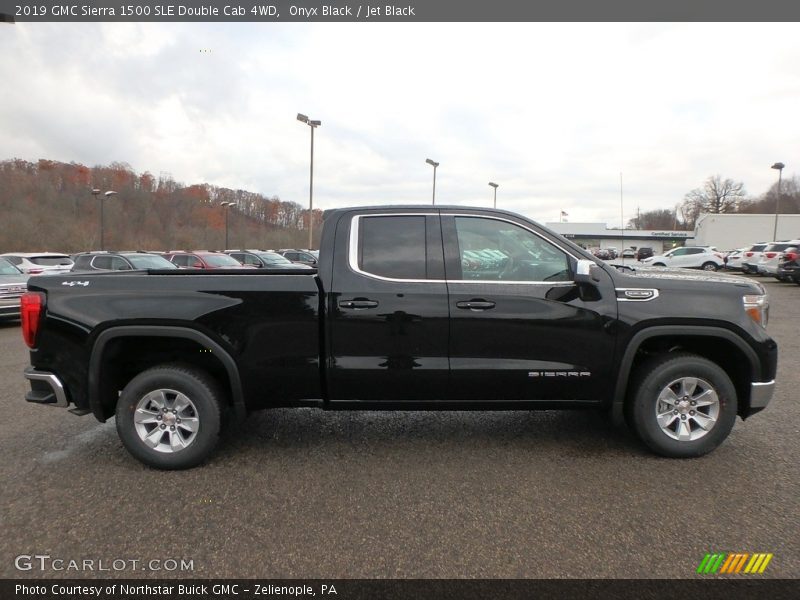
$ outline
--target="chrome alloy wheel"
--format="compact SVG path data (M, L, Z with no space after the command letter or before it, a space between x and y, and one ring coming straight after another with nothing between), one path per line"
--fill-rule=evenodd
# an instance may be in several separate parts
M137 433L142 442L155 451L167 453L174 453L183 450L195 440L199 427L198 412L193 402L183 393L169 389L158 389L150 392L140 399L136 406L134 414L134 422Z
M711 384L702 379L691 377L683 377L668 384L659 394L655 409L658 423L663 433L673 439L680 441L695 441L706 435L716 424L720 411L720 404L718 394Z

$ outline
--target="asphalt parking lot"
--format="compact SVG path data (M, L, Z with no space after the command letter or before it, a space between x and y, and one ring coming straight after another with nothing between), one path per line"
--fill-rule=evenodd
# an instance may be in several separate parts
M656 458L631 436L593 412L339 412L285 409L254 414L243 427L227 434L212 460L203 467L183 472L160 472L146 468L129 456L118 440L114 425L23 402L26 385L21 372L29 360L17 324L0 324L0 457L0 523L0 577L128 577L487 578L611 577L618 578L690 578L706 552L769 552L775 555L764 577L800 577L800 408L795 392L800 386L800 286L764 280L772 298L769 331L780 347L777 393L768 409L736 427L727 442L706 458L685 461ZM15 569L15 556L39 554L67 561L143 561L133 570L102 572ZM193 560L192 571L141 570L142 563L171 560Z

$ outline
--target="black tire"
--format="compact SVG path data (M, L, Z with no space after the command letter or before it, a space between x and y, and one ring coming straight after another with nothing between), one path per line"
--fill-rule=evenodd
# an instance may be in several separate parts
M717 271L719 267L716 263L709 261L701 265L701 269L705 271Z
M218 442L222 419L223 395L216 381L203 371L186 365L168 364L149 369L136 376L126 385L119 398L116 410L116 425L119 437L127 450L142 463L155 468L169 470L187 469L199 465L209 457ZM153 422L136 422L134 418L138 405L141 415L157 415L160 425ZM164 416L157 407L159 402L167 409L171 403L176 410L166 410ZM155 444L159 450L144 442L145 437ZM177 449L170 443L175 438ZM187 398L190 404L183 408ZM165 430L161 435L157 429ZM181 416L185 419L181 426Z
M637 435L652 451L665 457L678 458L698 457L710 452L726 439L733 427L737 413L737 396L735 387L723 369L716 364L702 357L686 353L670 353L645 361L637 370L626 407L626 419ZM704 434L697 418L706 414L711 408L695 409L691 415L675 413L684 423L673 421L676 429L668 434L660 425L657 416L660 394L672 383L684 378L695 378L701 381L695 389L701 392L710 387L718 398L716 421ZM679 440L671 436L678 435L679 427L689 427L689 435L701 435L696 439ZM689 410L691 406L681 406L680 411Z

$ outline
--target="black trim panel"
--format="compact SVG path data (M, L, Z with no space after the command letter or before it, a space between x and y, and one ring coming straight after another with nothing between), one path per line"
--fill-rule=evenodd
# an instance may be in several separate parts
M760 362L756 353L742 338L729 330L707 326L653 326L638 332L630 339L621 361L611 409L614 421L618 423L624 423L623 408L628 386L632 364L636 353L643 342L654 337L670 336L712 337L725 339L738 347L746 356L750 364L752 373L756 374L760 373ZM749 398L743 399L749 403Z

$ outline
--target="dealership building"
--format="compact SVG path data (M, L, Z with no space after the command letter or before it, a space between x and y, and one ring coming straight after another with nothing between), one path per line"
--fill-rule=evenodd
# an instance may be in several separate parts
M610 228L604 223L577 223L558 222L554 223L546 223L547 227L576 243L588 249L603 248L615 248L619 251L625 248L637 249L643 247L650 247L656 255L677 246L694 244L694 232L688 231L660 230L642 230Z

